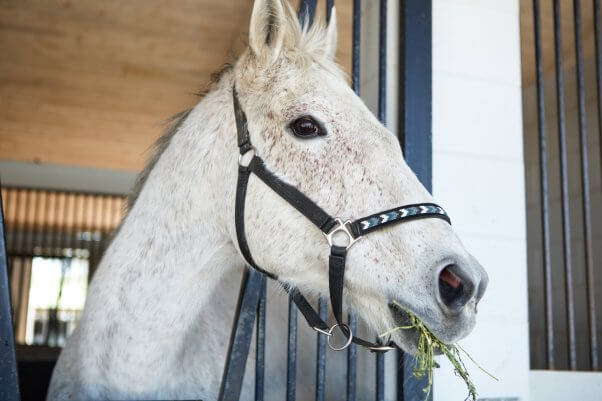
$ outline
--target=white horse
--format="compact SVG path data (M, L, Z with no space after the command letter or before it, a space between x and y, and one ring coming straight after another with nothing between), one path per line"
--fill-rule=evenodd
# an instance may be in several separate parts
M433 201L404 161L398 139L382 125L352 91L334 60L336 45L335 12L326 28L317 23L307 30L302 29L292 7L281 0L255 0L251 19L248 47L233 66L225 71L197 106L181 115L159 143L155 157L141 176L138 191L130 203L130 210L103 257L91 283L82 319L61 354L52 378L48 400L189 398L212 400L217 398L244 259L239 252L234 222L234 211L238 153L233 98L233 84L248 118L251 141L268 166L334 216L355 218L398 205ZM374 336L401 323L389 306L393 299L414 312L442 340L451 344L467 335L475 324L476 306L487 285L487 273L465 249L449 224L440 219L423 219L392 226L369 235L349 251L344 286L346 306L355 310ZM321 231L253 175L247 193L245 222L248 245L258 266L277 275L280 281L309 295L328 294L328 246ZM290 123L304 117L305 130L319 129L323 135L308 139L297 138ZM415 350L415 333L400 330L391 339L408 352ZM268 354L268 359L285 357L281 353Z

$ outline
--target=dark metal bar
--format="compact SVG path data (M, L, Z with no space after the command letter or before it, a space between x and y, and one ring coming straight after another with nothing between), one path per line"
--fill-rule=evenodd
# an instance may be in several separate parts
M288 330L287 366L287 374L286 401L294 401L296 396L296 380L297 344L297 308L291 296L289 299Z
M347 401L356 401L356 388L357 366L357 347L353 342L349 347L347 353L347 389L346 393L347 397ZM348 323L352 333L355 333L357 328L357 319L355 313L352 312L348 314Z
M0 399L8 401L19 401L20 399L16 358L15 352L12 315L10 300L10 287L8 277L7 252L6 253L3 210L1 196L0 194L0 317L0 357Z
M353 25L352 54L352 88L357 95L360 96L360 47L361 25L361 0L353 0Z
M387 121L387 44L387 0L380 0L380 11L379 34L379 74L378 97L378 102L379 120L386 125Z
M399 34L400 50L399 54L401 67L400 76L399 103L400 111L399 134L406 161L415 173L427 190L432 191L432 35L431 31L432 23L432 0L406 0L400 3L400 23ZM399 351L397 360L400 364L397 373L397 398L401 401L425 401L425 395L423 389L428 385L428 379L417 380L412 373L414 358ZM427 401L432 400L432 391Z
M255 401L263 401L265 389L265 345L266 323L266 311L267 281L266 276L262 274L261 290L257 312L256 341L255 381Z
M29 198L29 190L22 190L20 193L23 200L19 201L18 205L24 205L23 209L19 210L19 214L23 219L19 225L19 236L17 241L16 248L19 252L25 252L26 235L27 227L27 222L28 212L30 205Z
M302 0L299 7L299 19L302 26L311 26L313 23L315 15L317 3L317 0Z
M219 397L219 401L239 401L245 369L249 350L253 332L253 328L261 291L262 284L264 279L262 273L255 270L245 269L242 280L236 311L232 328L226 361L221 382Z
M387 10L387 0L380 0L379 27L379 61L378 68L379 72L378 91L378 115L380 122L385 126L387 122L387 36L388 28L387 19L388 15ZM385 357L384 353L376 353L376 386L375 397L376 401L384 401L385 395Z
M47 191L47 200L45 212L46 227L43 235L41 245L42 251L42 255L46 256L52 253L52 234L57 228L57 224L54 224L54 230L50 224L51 214L56 220L59 197L56 191Z
M416 361L413 355L407 354L399 351L398 356L399 369L398 378L406 379L398 382L398 400L402 401L406 400L410 401L433 401L433 389L432 387L428 398L425 398L424 390L428 382L424 380L417 380L414 375L413 371Z
M49 244L50 253L54 255L62 250L69 247L69 240L68 235L69 229L68 224L69 210L75 208L72 195L69 193L55 191L55 201L53 213L54 225L53 232L50 233ZM59 221L62 221L62 229L60 226ZM58 202L59 200L63 203L62 204Z
M91 259L94 263L90 267L89 275L93 274L99 264L101 252L101 245L103 238L103 232L102 228L103 224L103 217L106 209L105 196L103 195L96 195L94 199L93 230L93 242L91 245Z
M18 205L17 200L19 191L15 189L9 189L6 202L6 213L7 219L11 220L13 226L7 228L13 233L7 238L6 247L7 250L14 250L16 238L15 239L16 228L16 224L18 212ZM9 266L10 269L10 263Z
M39 192L41 207L40 205L41 215L40 220L38 228L35 242L35 246L38 250L37 254L44 255L45 251L43 247L44 243L44 239L47 234L48 228L48 211L49 195L48 191L43 190Z
M73 213L75 209L75 194L71 193L57 192L57 200L54 213L56 223L62 219L63 225L63 229L59 229L59 224L55 224L55 228L51 240L51 248L53 253L60 252L58 253L63 253L65 249L72 248L72 243L70 235L73 224L68 225L69 221L69 215L73 216ZM63 199L62 211L59 209L58 204L59 193ZM70 215L69 211L72 212Z
M432 99L432 75L431 36L432 7L431 0L405 0L401 5L400 41L401 45L400 58L401 73L400 86L400 135L406 161L427 189L431 191L432 173L432 132L431 121Z
M552 272L551 267L550 225L549 198L549 189L547 143L547 139L545 117L545 104L542 45L540 21L540 9L539 0L533 0L533 15L534 27L536 79L538 126L539 152L540 156L540 198L542 211L541 215L542 233L543 252L545 313L546 335L546 349L547 369L555 369L554 343L553 306Z
M33 256L33 250L35 241L36 229L38 225L38 214L37 216L39 197L39 191L35 190L28 190L28 210L26 210L26 223L25 227L26 231L26 238L24 242L26 248L26 252L28 252Z
M376 354L376 384L375 401L384 401L385 397L385 361L384 357L386 356L381 352Z
M81 200L82 206L81 219L82 217L81 223L78 230L77 229L76 235L79 241L79 248L88 250L88 258L89 262L93 257L91 244L92 246L91 237L89 240L89 236L91 236L92 232L93 219L90 219L90 214L93 214L94 206L94 195L82 195L78 195Z
M74 211L75 221L77 222L73 227L72 235L74 242L73 250L82 248L82 239L81 234L85 229L86 203L86 196L79 194L75 195L77 207ZM74 252L74 256L76 256Z
M111 227L116 219L115 218L113 209L114 197L110 197L106 199L105 209L106 215L103 216L103 221L107 222L109 227ZM112 229L105 232L103 230L103 237L101 245L101 253L105 251L109 243L110 239L112 235Z
M585 87L584 79L582 33L581 7L580 0L574 0L574 32L577 80L578 114L581 162L582 201L583 215L584 245L586 270L588 314L590 353L590 362L593 370L598 370L598 360L596 316L594 292L594 267L592 241L591 212L591 202L589 172L589 165L588 144L586 120ZM575 365L571 368L576 369L576 353L575 356Z
M360 50L361 28L361 0L353 0L353 7L352 60L352 88L357 95L360 96ZM357 346L352 343L347 350L347 387L346 391L347 401L356 401L356 395L357 359ZM349 325L352 333L356 333L357 323L357 319L355 313L351 312L348 315Z
M597 94L598 116L599 141L600 145L600 159L602 164L602 36L601 38L602 33L600 27L601 22L600 5L600 0L593 0L594 16L595 51L596 59Z
M326 338L323 334L317 333L317 358L316 381L316 401L325 401L325 384L326 362ZM327 318L327 308L328 304L326 298L319 298L319 315L325 322Z
M594 23L595 43L596 65L597 89L598 120L600 157L600 162L602 165L602 36L601 38L602 33L600 29L601 18L600 7L600 0L594 0ZM595 367L592 363L592 370L600 370L599 361L598 361ZM595 278L593 276L588 278L588 282L594 282Z
M89 260L93 261L95 258L94 249L95 237L95 228L96 206L97 195L91 195L84 201L87 206L84 215L84 221L81 234L85 243L84 247L87 248L89 256Z
M327 0L326 3L326 18L327 22L330 22L330 19L332 14L332 10L334 6L334 0Z
M564 89L562 43L561 15L560 0L554 0L554 30L555 52L557 99L557 107L559 142L561 186L562 218L564 255L567 321L569 352L569 365L571 370L576 370L576 346L575 323L572 260L570 218L569 187L568 180L568 167L565 114L565 93Z

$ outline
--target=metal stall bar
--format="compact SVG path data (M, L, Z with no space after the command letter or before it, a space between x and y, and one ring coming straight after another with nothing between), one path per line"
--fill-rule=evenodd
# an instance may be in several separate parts
M316 9L317 4L317 0L302 0L300 4L299 9L298 16L302 26L311 26L314 20Z
M27 191L28 193L28 198L26 214L26 223L25 227L26 231L26 236L24 240L25 252L33 256L33 250L35 246L36 231L37 229L39 217L37 212L38 212L40 192L34 189L31 189Z
M360 50L361 28L361 0L353 0L352 31L352 88L357 95L360 96ZM347 382L346 395L347 401L356 401L356 396L357 359L357 346L352 342L347 351ZM352 332L355 333L357 328L357 320L354 312L350 311L348 315L348 323Z
M20 400L17 368L13 332L12 313L10 301L10 290L8 276L7 254L6 250L5 241L4 221L1 194L0 197L0 317L0 399L8 401L16 401Z
M255 381L255 401L263 401L265 388L265 344L266 322L267 279L265 275L262 275L262 279L261 290L257 312L256 341Z
M594 287L594 267L592 241L590 184L589 175L589 161L587 135L585 95L583 58L581 7L580 0L574 0L574 32L578 98L578 114L581 162L582 198L585 261L586 265L587 298L589 331L590 359L592 370L598 370L596 312L595 308ZM571 365L571 369L576 369L576 363L575 366Z
M561 16L560 0L554 0L554 32L555 52L557 99L558 130L559 136L560 167L561 185L562 217L564 257L565 277L567 322L569 350L569 365L571 370L576 370L576 345L573 279L570 219L570 212L569 193L567 147L566 132L565 99L563 68Z
M400 108L400 137L405 159L425 187L430 191L432 190L432 59L431 51L432 47L431 27L432 23L432 0L405 0L400 3L400 88L399 92ZM423 391L428 382L427 378L419 380L413 377L412 370L414 363L413 356L398 352L398 363L397 392L399 401L425 401L425 395ZM432 400L432 391L428 399Z
M325 386L326 364L326 337L318 332L317 335L317 356L316 379L316 401L325 401ZM326 321L327 317L327 310L328 302L326 298L320 297L319 302L319 314L322 320Z
M239 401L247 359L253 332L253 327L262 288L265 284L265 278L263 274L253 269L249 269L245 268L241 284L241 289L234 319L228 348L227 357L223 373L218 400L223 401Z
M548 161L547 150L547 142L545 116L545 104L542 45L540 21L541 20L539 0L533 0L534 37L536 76L537 105L540 172L540 192L542 212L541 214L543 255L545 304L546 340L546 349L547 369L555 369L553 310L553 296L551 262L550 229Z
M289 299L289 333L287 375L287 400L294 400L296 387L296 357L297 313L296 308ZM318 333L317 338L316 379L316 401L322 401L325 399L326 347L326 339ZM299 7L299 16L302 26L311 26L314 20L317 4L317 0L302 0ZM319 313L322 319L326 321L327 311L327 303L326 299L320 298L319 303ZM329 4L335 2L332 0L327 2L327 17L330 17L332 7Z
M297 313L296 309L289 300L289 334L287 376L287 400L294 400L296 387L296 337ZM318 332L317 337L316 378L316 401L324 401L325 397L326 357L326 338ZM302 26L311 26L314 20L317 4L317 0L302 0L299 7L299 16ZM327 300L324 298L319 298L319 313L322 319L326 321L327 315ZM329 17L331 12L331 8L327 3L327 16ZM291 335L293 334L293 324L294 326L294 347L293 347Z
M27 212L29 208L29 194L27 189L21 189L19 192L18 205L25 205L22 209L18 210L19 220L17 227L18 227L18 231L15 235L16 239L15 244L15 248L20 256L26 255L25 248L25 242L27 226Z
M380 0L379 25L379 62L378 69L379 73L378 88L378 115L380 122L385 126L387 122L387 8L388 4L387 0ZM378 352L376 355L376 392L375 397L376 401L384 401L385 395L385 357L384 353Z
M593 0L594 16L594 26L595 44L596 66L597 88L598 121L600 152L600 159L602 164L602 39L601 37L602 33L600 29L601 18L600 11L600 0Z
M347 356L347 380L346 395L348 401L355 401L356 397L356 388L357 366L357 346L353 343L348 347ZM357 328L357 319L355 313L351 312L348 315L348 323L352 333L355 333Z
M287 372L286 401L294 401L296 396L296 373L297 351L297 308L292 298L289 295L288 335L287 362Z
M41 243L42 253L44 256L53 255L52 250L52 235L55 231L57 227L56 220L59 198L57 191L47 191L48 198L45 213L46 227L45 225L43 239Z
M388 4L387 0L380 0L379 27L379 64L378 68L379 74L378 99L378 109L379 119L384 126L387 122L387 10Z

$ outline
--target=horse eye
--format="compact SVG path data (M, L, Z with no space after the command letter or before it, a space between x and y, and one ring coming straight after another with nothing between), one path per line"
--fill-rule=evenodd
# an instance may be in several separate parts
M326 135L326 131L322 127L321 125L312 118L307 116L303 116L293 121L290 125L291 130L293 131L294 135L300 138L305 139L312 138L318 136L322 136Z

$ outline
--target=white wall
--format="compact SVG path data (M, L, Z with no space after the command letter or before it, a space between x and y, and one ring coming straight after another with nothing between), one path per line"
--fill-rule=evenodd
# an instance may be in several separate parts
M569 372L539 371L535 370L530 372L531 401L565 401L569 400L590 401L599 401L602 397L602 378L600 372Z
M477 325L473 333L460 343L481 364L501 380L496 383L466 361L481 398L529 400L529 352L527 302L526 230L521 93L519 0L494 1L474 0L433 0L433 189L435 197L449 212L455 227L467 247L481 262L489 272L490 286L479 307ZM453 374L453 367L441 358L441 368L436 371L434 401L463 400L467 393L463 382Z

